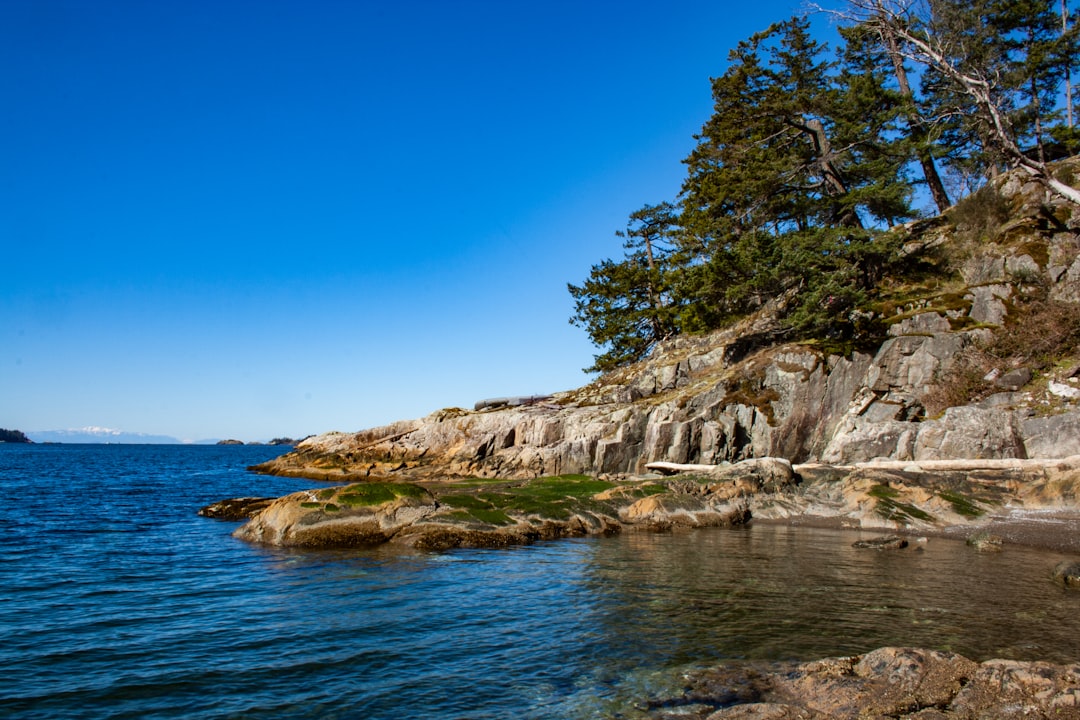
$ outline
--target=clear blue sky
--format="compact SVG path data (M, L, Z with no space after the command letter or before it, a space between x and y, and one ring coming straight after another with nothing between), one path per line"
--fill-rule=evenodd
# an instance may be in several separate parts
M553 392L583 385L594 350L584 332L567 324L573 308L565 283L584 280L592 264L622 252L614 233L639 206L675 198L684 174L681 162L711 110L708 78L721 74L734 43L801 8L801 1L538 2L187 0L2 0L0 15L0 426L28 431L100 426L191 439L231 437L247 440L369 427L495 396Z

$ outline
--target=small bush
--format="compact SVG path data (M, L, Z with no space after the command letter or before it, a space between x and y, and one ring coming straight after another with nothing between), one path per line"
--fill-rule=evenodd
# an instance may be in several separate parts
M1062 360L1080 354L1080 315L1075 304L1041 298L1020 298L1012 305L1004 328L994 333L988 342L967 347L959 353L945 372L941 373L922 401L929 417L936 415L949 407L975 402L1001 389L984 379L991 371L1023 366L1035 373L1044 372Z
M958 237L969 242L983 242L993 239L1003 224L1010 219L1012 212L1008 199L1003 196L995 186L987 185L957 203L946 215L948 219L956 228Z

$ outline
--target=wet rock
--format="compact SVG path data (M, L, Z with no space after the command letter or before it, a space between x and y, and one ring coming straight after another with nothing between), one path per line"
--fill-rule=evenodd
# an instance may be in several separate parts
M997 720L1010 720L1024 718L1059 718L1063 720L1075 720L1080 717L1080 665L1057 665L1041 662L1020 662L1008 660L992 660L981 664L963 689L953 698L948 707L953 717L970 718L993 718Z
M1066 560L1061 562L1054 568L1053 575L1054 580L1067 586L1080 587L1080 561L1070 560Z
M985 531L979 531L967 538L966 543L969 546L984 552L995 552L1001 550L1004 543L1003 538L998 535Z
M726 667L701 671L689 679L685 697L666 700L664 706L677 708L681 700L694 709L710 704L716 709L707 720L849 720L863 719L942 720L949 718L972 720L1010 720L1014 718L1080 718L1080 665L992 660L979 664L955 653L907 648L882 648L861 656L834 658L805 663L781 663L768 666L750 663L732 663ZM670 711L653 711L652 718L673 717Z
M276 498L256 497L244 497L240 498L228 499L213 503L199 510L198 515L211 518L230 521L244 520L253 517L269 505Z
M876 549L880 550L891 549L902 549L908 547L909 542L905 539L895 535L885 536L856 541L852 545L853 548L866 549Z

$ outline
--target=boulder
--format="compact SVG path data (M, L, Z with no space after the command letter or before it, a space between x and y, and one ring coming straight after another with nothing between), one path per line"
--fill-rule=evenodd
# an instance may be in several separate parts
M905 539L895 535L888 535L857 541L851 544L853 548L862 549L875 549L879 550L896 549L903 549L908 547L909 542Z
M1021 430L1013 412L969 406L949 407L940 419L921 423L915 442L914 460L941 460L953 458L1024 458L1026 454Z
M944 720L951 718L1008 720L1024 718L1080 719L1080 666L993 659L980 664L955 653L909 648L881 648L860 656L832 658L803 663L756 664L747 661L689 673L683 697L652 700L650 706L667 708L651 717L673 717L673 709L706 708L691 716L717 720L833 720L863 718L902 718L906 720Z
M198 515L211 518L230 521L243 520L253 517L272 503L275 498L261 497L244 497L240 498L228 499L213 503L200 509Z
M970 297L972 305L969 315L976 322L994 325L1001 325L1007 313L1005 302L1011 296L1012 286L1007 284L993 284L970 288Z
M1032 373L1030 369L1023 367L1010 370L999 376L993 381L996 386L1012 392L1018 391L1032 379Z
M1080 413L1073 412L1043 417L1026 417L1021 420L1020 426L1027 457L1040 458L1066 458L1080 454Z
M1072 560L1064 560L1055 567L1053 573L1054 580L1068 587L1080 587L1080 561Z
M234 532L234 536L252 542L291 547L348 547L382 544L399 531L434 513L437 507L434 497L426 490L415 485L403 483L360 483L318 491L304 491L279 498Z

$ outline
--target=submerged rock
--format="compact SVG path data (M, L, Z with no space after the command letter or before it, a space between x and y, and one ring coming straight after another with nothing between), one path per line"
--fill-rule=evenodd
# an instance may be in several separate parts
M1063 584L1068 587L1080 587L1080 561L1070 560L1065 560L1058 564L1053 571L1053 576L1054 580Z
M244 497L219 501L202 508L198 511L198 515L211 518L231 521L248 519L253 517L271 504L276 499L269 497Z
M909 542L905 539L895 535L890 535L856 541L852 545L853 548L864 549L876 549L880 550L887 549L903 549L908 547Z

